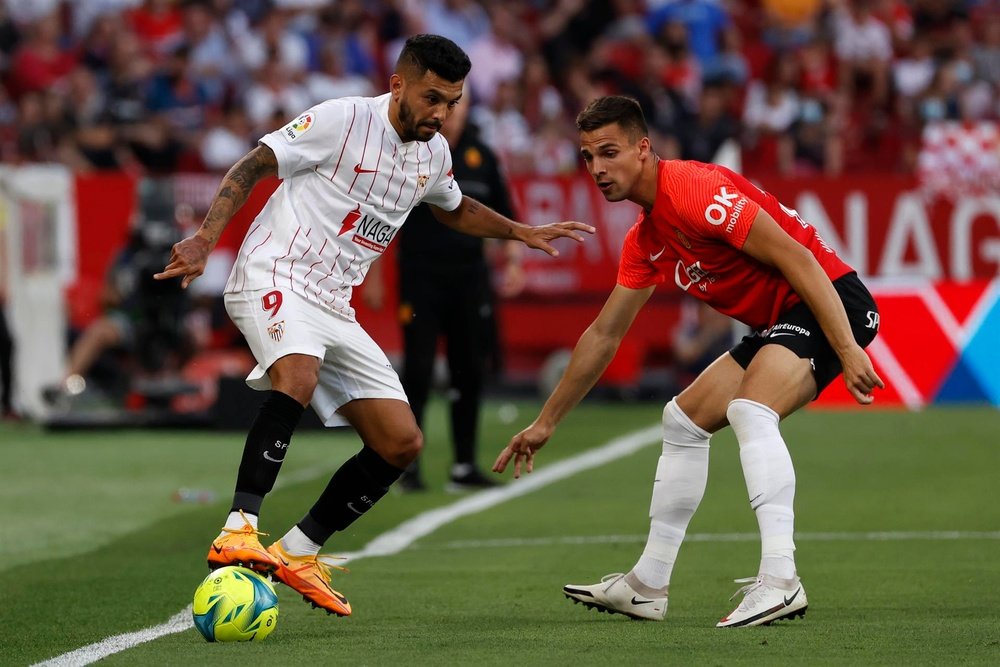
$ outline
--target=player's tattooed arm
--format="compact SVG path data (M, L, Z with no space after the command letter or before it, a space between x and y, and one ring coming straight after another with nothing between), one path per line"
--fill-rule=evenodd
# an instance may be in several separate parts
M261 144L247 154L230 169L223 179L197 234L207 241L214 247L225 228L233 216L245 203L256 184L264 178L278 173L278 165L274 152L268 146Z
M447 211L435 206L431 207L437 219L444 224L459 232L478 237L518 240L533 248L542 250L554 256L559 252L548 243L553 240L562 237L568 237L581 242L583 238L578 232L594 233L594 227L580 223L569 221L537 226L522 224L509 219L474 199L465 196L459 206L454 211Z
M208 256L232 217L246 201L255 185L264 177L277 174L278 168L276 159L272 149L264 145L259 145L234 165L224 177L201 226L195 234L173 245L170 259L163 271L154 275L154 279L161 280L181 277L181 287L185 288L204 271Z

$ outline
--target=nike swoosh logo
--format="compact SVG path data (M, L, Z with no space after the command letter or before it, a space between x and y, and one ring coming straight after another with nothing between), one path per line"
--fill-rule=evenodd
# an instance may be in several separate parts
M792 336L797 335L793 332L777 332L770 334L769 338L770 337L785 336Z
M267 460L272 461L270 462L280 463L282 462L284 457L280 459L276 459L270 456L268 452L264 452L263 457Z
M784 597L784 602L785 606L789 606L795 599L801 590L800 586L791 597Z
M354 166L354 171L358 174L362 174L377 173L378 169L363 169L359 163Z
M654 602L653 600L642 600L638 599L635 595L630 602L634 605L648 604Z
M363 515L365 511L359 511L355 508L351 502L347 502L347 507L352 511L359 515Z
M651 253L649 256L650 261L654 262L658 260L660 256L664 253L665 250L665 246L661 248L661 249L658 253L654 254Z

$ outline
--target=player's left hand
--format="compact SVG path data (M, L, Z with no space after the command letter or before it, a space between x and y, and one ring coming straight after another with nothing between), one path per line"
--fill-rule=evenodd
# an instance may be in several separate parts
M841 355L841 360L844 380L848 390L858 403L864 405L871 404L874 400L873 391L875 387L884 389L885 385L874 369L871 361L866 352L860 346L856 345Z
M514 466L513 475L515 479L520 477L523 465L524 472L528 473L533 472L534 456L538 449L544 446L552 434L552 430L536 422L514 436L506 447L501 451L492 468L493 472L503 473L510 461L514 459Z
M548 243L556 238L567 237L582 243L584 236L577 232L585 232L591 235L596 231L594 227L583 223L572 221L565 221L539 226L526 226L521 228L519 237L528 247L542 250L552 256L558 256L559 252Z

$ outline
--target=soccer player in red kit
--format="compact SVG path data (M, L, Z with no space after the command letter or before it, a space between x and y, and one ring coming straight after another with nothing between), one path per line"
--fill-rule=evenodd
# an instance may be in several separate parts
M630 200L643 208L624 242L617 283L599 315L580 338L564 375L533 423L514 437L498 457L493 470L502 473L513 459L515 477L532 470L535 454L550 438L560 420L583 398L608 366L628 328L659 283L670 284L751 327L755 331L714 362L663 410L663 446L653 485L648 542L640 558L628 573L608 575L597 585L565 585L565 596L589 606L638 618L662 620L666 613L669 578L687 527L705 492L710 435L730 424L736 433L750 504L756 514L761 537L761 560L757 576L743 581L741 604L718 622L717 627L754 626L805 614L807 599L795 567L793 533L795 476L790 455L779 430L779 421L806 404L841 373L851 394L861 405L873 402L872 389L884 386L864 349L876 336L879 320L877 305L854 271L794 212L735 172L717 165L659 159L651 149L641 108L631 97L612 96L595 99L577 118L582 157L607 201Z

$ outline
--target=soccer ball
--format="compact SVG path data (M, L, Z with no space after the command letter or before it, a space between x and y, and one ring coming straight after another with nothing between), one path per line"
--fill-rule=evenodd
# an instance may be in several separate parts
M260 575L244 567L228 566L216 570L209 574L194 592L193 615L194 625L208 642L262 641L275 629L278 615L278 599L270 582Z

